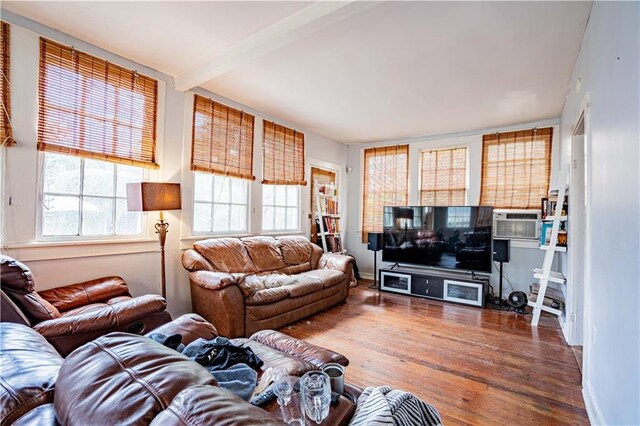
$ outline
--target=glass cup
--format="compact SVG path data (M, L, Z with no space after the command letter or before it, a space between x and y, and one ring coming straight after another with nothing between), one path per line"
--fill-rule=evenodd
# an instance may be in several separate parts
M277 401L279 405L283 419L287 424L297 426L304 426L304 413L301 407L302 403L302 398L300 392L295 391L295 386L299 379L298 377L283 375L276 380L273 385L273 389L274 393L277 397Z
M310 371L301 378L301 390L304 410L308 418L318 424L328 417L331 400L331 393L330 378L326 373L319 371Z

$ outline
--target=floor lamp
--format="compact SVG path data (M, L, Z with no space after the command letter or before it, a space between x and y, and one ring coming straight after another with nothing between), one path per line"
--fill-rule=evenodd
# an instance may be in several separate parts
M159 211L159 219L155 226L156 232L158 235L161 251L162 296L166 299L165 249L166 235L168 231L169 223L164 221L163 212L170 210L181 210L181 204L180 183L164 183L143 182L139 183L127 183L127 205L128 211L140 211L144 212L155 211Z

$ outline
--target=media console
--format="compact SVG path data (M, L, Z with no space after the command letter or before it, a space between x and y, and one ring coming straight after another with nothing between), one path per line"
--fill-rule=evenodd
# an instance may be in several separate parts
M480 307L484 307L489 282L488 278L458 273L418 268L399 267L391 269L380 269L379 276L380 290L397 293L452 302Z

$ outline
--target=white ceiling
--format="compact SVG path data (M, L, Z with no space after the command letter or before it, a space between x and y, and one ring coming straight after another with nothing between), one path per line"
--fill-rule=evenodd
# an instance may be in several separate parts
M590 9L591 2L386 2L345 14L340 19L322 16L305 31L283 30L278 44L265 36L258 54L239 56L225 73L201 84L206 89L342 142L353 143L397 139L503 126L559 117ZM259 41L266 28L312 5L303 2L18 2L2 1L2 7L115 53L178 78L226 52L242 51L242 41L251 36Z

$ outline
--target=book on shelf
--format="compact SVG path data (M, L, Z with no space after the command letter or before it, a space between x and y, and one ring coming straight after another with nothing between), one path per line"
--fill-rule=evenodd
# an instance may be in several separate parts
M337 236L328 236L326 237L327 249L328 251L333 253L338 252L342 252L342 246L341 239Z
M339 211L338 206L338 201L328 198L322 198L324 199L320 199L320 205L322 214L326 214L337 215Z
M341 232L340 227L340 220L339 218L329 217L323 217L324 225L326 232L331 233L339 233Z

